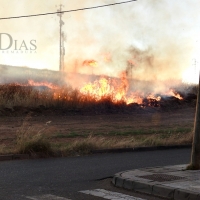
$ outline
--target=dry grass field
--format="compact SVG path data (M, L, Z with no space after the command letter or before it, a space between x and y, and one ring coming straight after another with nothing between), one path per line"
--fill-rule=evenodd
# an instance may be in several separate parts
M49 154L53 152L58 152L63 156L88 153L92 150L97 149L130 147L147 146L171 145L178 144L191 144L192 140L192 133L194 120L195 108L192 107L181 108L167 111L151 110L143 110L143 112L121 113L109 113L103 114L67 112L56 111L49 109L43 111L33 110L27 114L22 115L8 116L1 116L0 119L0 154L11 153L36 153L44 150L41 146L45 146L45 151ZM36 142L36 147L25 147L28 146L35 145Z
M192 140L192 133L194 120L196 96L190 94L190 98L181 100L175 97L164 98L159 101L152 99L145 99L142 105L134 103L128 105L122 100L118 102L112 102L111 96L103 96L100 100L96 101L93 96L81 94L79 91L69 88L55 88L51 84L51 88L41 87L34 89L34 87L14 84L0 85L0 154L15 153L21 153L53 155L57 154L63 156L89 153L95 149L120 148L144 146L151 146L185 144L191 144Z

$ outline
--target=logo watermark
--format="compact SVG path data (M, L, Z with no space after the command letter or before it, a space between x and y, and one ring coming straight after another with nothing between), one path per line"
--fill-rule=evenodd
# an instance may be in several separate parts
M37 48L36 44L36 40L33 39L29 41L25 40L18 40L13 38L10 34L6 33L0 33L0 53L5 53L3 54L12 53L18 54L21 53L36 53Z

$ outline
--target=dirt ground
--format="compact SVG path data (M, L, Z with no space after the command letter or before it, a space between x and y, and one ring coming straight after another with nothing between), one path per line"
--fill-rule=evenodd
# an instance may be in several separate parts
M65 139L65 137L69 139L70 138L79 137L82 135L107 135L116 136L121 135L142 134L140 133L146 134L155 132L174 131L178 130L182 132L191 130L193 127L195 112L195 108L193 107L182 108L168 111L150 110L144 110L144 112L136 113L127 113L109 114L65 113L45 112L40 113L34 112L27 114L11 116L0 116L0 145L13 145L16 141L17 131L21 128L27 129L30 128L34 129L38 131L44 129L48 129L50 134L55 135L54 139L51 139L56 141Z

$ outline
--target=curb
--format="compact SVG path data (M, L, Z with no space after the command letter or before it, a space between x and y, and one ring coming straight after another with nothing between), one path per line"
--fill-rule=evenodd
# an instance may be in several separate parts
M191 145L171 145L167 146L163 146L149 147L145 147L127 148L122 148L112 149L108 149L92 150L91 152L92 154L109 153L119 153L132 152L149 151L162 150L175 149L190 148L193 146ZM17 160L36 158L43 158L39 155L35 155L23 154L9 154L7 155L0 155L0 161Z
M190 148L193 146L191 145L171 145L167 146L160 146L144 147L129 148L125 148L109 149L103 149L97 150L93 150L90 152L94 154L97 153L116 153L131 152L148 151L162 150L175 149Z
M8 155L0 155L0 161L17 160L24 159L29 159L30 158L29 154L10 154Z
M112 184L117 187L122 188L136 192L144 193L150 195L164 198L174 200L190 200L188 199L195 200L199 200L200 198L200 192L188 190L187 188L185 189L177 188L170 186L164 185L163 186L161 182L156 182L158 181L152 182L151 180L143 179L137 177L133 175L132 178L130 175L129 177L124 175L125 176L124 178L122 174L126 173L129 171L126 171L115 174L112 180Z
M199 200L200 198L200 194L195 192L192 192L187 190L179 189L175 189L171 187L163 186L158 184L148 183L140 181L133 181L126 179L124 179L121 177L114 176L112 180L112 183L117 187L123 188L129 190L133 190L133 191L147 194L164 198L174 200L190 200L188 199L195 200Z

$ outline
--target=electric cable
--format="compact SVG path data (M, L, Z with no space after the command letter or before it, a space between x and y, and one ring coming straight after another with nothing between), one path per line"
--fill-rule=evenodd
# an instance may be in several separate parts
M125 1L116 3L101 5L97 6L89 7L82 8L69 10L57 12L42 13L40 14L27 15L17 16L6 17L0 18L0 20L14 19L21 18L35 17L40 16L51 15L55 14L64 13L74 12L86 10L95 9L105 7L117 5L121 4L130 3L138 0L128 0L130 1Z

